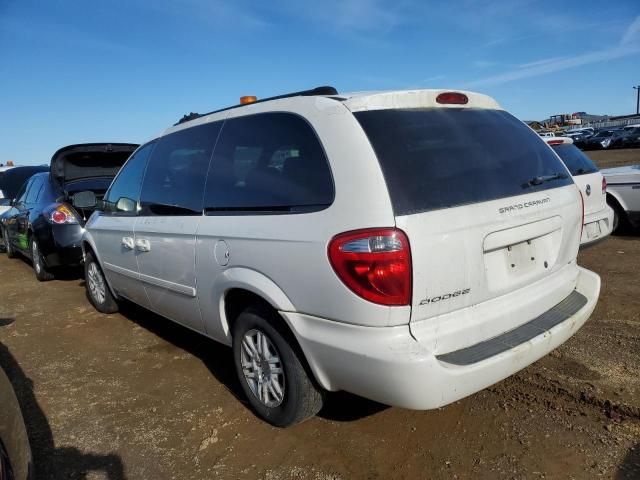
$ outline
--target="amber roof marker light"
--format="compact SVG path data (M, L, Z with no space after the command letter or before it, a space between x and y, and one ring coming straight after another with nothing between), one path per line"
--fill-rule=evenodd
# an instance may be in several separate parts
M247 95L249 96L241 96L240 99L240 104L247 104L254 103L257 101L257 97L252 95Z

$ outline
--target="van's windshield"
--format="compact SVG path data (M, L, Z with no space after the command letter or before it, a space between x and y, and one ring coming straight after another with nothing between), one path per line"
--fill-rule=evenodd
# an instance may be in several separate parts
M481 202L554 188L571 184L572 180L565 167L540 137L521 121L504 111L461 108L432 108L428 109L400 109L365 111L354 114L366 133L377 155L383 171L396 215L404 215Z

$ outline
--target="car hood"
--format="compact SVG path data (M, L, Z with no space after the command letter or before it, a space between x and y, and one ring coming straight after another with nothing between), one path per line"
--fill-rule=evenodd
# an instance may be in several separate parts
M51 177L60 184L66 192L66 186L75 181L93 178L113 178L131 154L138 146L137 144L119 143L92 143L86 144L69 145L58 150L53 156L51 162Z

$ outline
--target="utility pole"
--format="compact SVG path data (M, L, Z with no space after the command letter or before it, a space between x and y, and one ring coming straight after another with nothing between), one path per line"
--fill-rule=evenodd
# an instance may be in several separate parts
M632 87L636 90L637 90L637 102L636 115L640 115L640 85Z

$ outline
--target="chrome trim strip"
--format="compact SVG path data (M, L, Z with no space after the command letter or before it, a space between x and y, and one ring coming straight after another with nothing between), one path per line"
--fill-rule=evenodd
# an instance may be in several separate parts
M106 262L103 263L104 268L113 272L138 280L140 279L139 273L136 271L134 271Z
M139 279L143 282L147 284L162 288L184 295L191 297L196 297L196 290L195 288L172 282L147 275L143 274L139 274Z

